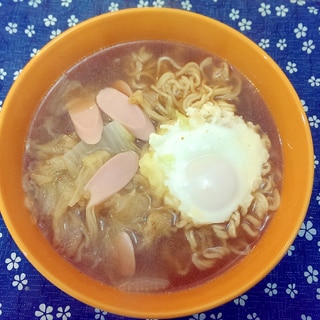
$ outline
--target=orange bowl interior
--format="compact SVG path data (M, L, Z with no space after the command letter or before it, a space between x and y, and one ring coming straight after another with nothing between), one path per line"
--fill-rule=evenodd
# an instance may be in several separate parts
M309 203L313 180L313 147L308 123L298 97L290 83L280 69L267 54L256 45L238 32L221 23L200 15L180 10L152 8L129 9L99 16L84 22L70 29L46 45L35 58L30 61L14 84L7 97L1 114L0 133L1 156L0 161L0 207L6 224L17 245L39 272L55 285L78 300L95 307L126 316L136 317L171 318L195 313L216 307L233 299L253 286L269 273L283 256L294 239L304 218ZM179 41L205 49L227 60L252 81L269 107L279 131L282 142L284 162L284 173L281 205L255 249L234 267L212 281L191 289L168 294L139 294L125 293L97 282L81 273L61 257L43 237L37 226L33 224L29 213L24 205L24 193L22 187L22 161L27 131L34 113L42 98L63 72L85 57L103 48L124 42L150 39Z

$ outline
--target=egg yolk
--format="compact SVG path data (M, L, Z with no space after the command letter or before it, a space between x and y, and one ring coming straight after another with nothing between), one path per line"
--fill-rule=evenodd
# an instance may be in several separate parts
M215 213L221 211L233 201L239 189L239 180L235 170L228 161L225 160L214 155L205 155L192 160L186 165L185 172L187 184L186 189L194 204L196 204L198 208Z

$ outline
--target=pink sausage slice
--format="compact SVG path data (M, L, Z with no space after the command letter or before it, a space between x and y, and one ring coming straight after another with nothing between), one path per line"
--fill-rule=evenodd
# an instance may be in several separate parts
M98 94L96 98L97 103L101 110L107 114L114 120L118 121L124 126L137 138L146 141L148 141L150 134L155 131L154 127L151 121L139 106L130 103L128 96L121 92L113 88L109 88L102 89Z
M166 279L161 278L145 277L137 277L121 283L119 285L119 289L124 291L133 292L147 292L158 291L163 290L169 287L170 287L170 282Z
M88 144L94 144L98 143L101 138L102 133L103 129L103 122L102 117L100 111L95 102L90 99L77 99L71 103L67 106L68 110L70 116L76 132L82 141Z
M126 232L122 231L115 237L114 241L114 245L117 253L117 269L116 271L123 277L132 277L135 273L136 265L135 254L133 244L129 236Z
M84 190L90 192L91 196L87 207L92 207L97 205L103 202L113 194L119 191L128 184L138 170L138 164L139 158L138 154L132 151L126 151L128 152L123 152L116 155L110 159L101 167L98 170L89 181L84 188Z
M130 87L125 81L121 80L116 80L112 85L113 88L123 93L129 97L132 93L132 91Z

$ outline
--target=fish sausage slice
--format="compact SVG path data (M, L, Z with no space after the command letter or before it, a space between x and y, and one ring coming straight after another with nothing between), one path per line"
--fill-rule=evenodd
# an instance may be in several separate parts
M114 242L115 249L117 253L117 269L116 271L123 277L132 277L135 273L136 266L135 255L133 244L129 236L126 231L122 231L115 237Z
M170 287L170 282L166 279L159 278L153 277L137 277L139 278L134 278L124 282L120 283L118 286L120 290L131 292L147 292L158 291L163 290L169 287Z
M132 93L132 91L130 87L125 81L121 80L116 80L112 85L113 88L123 93L129 97Z
M101 167L97 171L89 181L84 188L84 190L90 192L91 196L87 207L92 207L97 205L103 202L113 194L119 191L128 184L138 170L138 162L139 158L138 154L132 151L126 151L128 152L123 152L116 155L110 159Z
M102 118L101 113L95 102L90 99L77 99L68 105L67 104L68 111L70 116L76 132L82 141L88 144L95 144L100 141L103 129L103 122Z
M151 121L148 117L142 110L139 106L130 103L128 96L114 88L109 87L101 90L98 94L96 98L96 102L100 109L110 116L112 119L117 121L123 125L130 132L137 138L145 141L149 141L149 135L155 131L154 127Z

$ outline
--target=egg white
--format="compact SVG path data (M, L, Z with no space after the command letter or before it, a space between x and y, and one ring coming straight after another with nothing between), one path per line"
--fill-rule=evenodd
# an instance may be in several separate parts
M263 164L267 161L269 156L266 142L257 132L251 123L247 123L240 117L231 112L225 112L208 102L202 109L187 109L187 117L179 116L176 122L161 126L159 132L151 134L149 141L150 146L140 161L140 170L148 179L158 196L164 197L166 204L175 207L180 210L182 215L191 218L194 223L199 225L217 223L228 221L232 213L240 207L247 209L253 199L252 192L255 181L260 178Z

